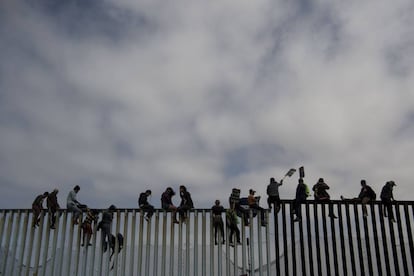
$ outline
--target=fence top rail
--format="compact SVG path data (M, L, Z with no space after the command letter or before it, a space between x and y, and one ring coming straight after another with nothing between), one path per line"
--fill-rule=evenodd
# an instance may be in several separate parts
M338 205L347 205L360 204L360 202L355 201L349 200L332 200L329 202ZM32 211L32 208L0 208L0 212L16 212L20 211L21 212ZM131 208L121 207L116 210L123 212L132 212L134 211L139 212L142 210L139 208ZM399 205L407 205L414 206L414 201L393 201L392 204ZM201 212L205 211L206 212L210 212L212 208L195 208L188 211L191 212ZM301 204L313 204L311 205L320 204L328 204L328 202L323 202L312 200L305 200L307 201ZM295 201L292 199L280 199L281 204L291 204ZM372 201L367 204L379 205L383 203L378 200ZM159 208L155 208L154 211L165 212L172 212ZM96 209L94 210L103 211L107 208L95 208L91 207L91 209ZM63 208L58 211L62 212L68 210L65 208ZM47 207L42 210L47 211ZM265 205L262 207L265 208Z

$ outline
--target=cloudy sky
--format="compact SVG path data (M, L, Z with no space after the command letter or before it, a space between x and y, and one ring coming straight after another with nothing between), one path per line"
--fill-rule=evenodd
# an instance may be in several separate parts
M209 208L217 197L225 203L232 188L238 187L245 195L252 186L263 196L270 176L280 179L291 168L305 167L307 184L312 185L322 176L330 186L332 199L338 199L341 194L351 197L359 193L362 177L378 192L387 180L396 180L395 198L403 200L413 200L414 128L414 2L407 0L348 1L330 0L313 1L293 0L231 0L209 1L108 0L102 1L6 0L0 2L0 208L30 208L35 195L58 188L60 205L65 206L66 195L76 185L82 186L77 198L92 207L103 208L113 203L119 207L136 208L138 193L152 188L152 203L160 208L160 195L165 188L186 185L192 194L196 207ZM293 198L298 176L294 174L280 189L282 198Z

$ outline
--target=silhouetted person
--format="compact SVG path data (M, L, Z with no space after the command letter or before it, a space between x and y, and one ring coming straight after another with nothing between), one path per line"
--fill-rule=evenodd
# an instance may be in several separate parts
M175 194L174 190L170 187L168 187L162 195L161 198L161 205L164 210L168 211L172 211L173 223L179 223L176 216L177 208L172 202L172 198Z
M84 220L82 224L82 231L83 235L81 247L85 245L90 246L92 245L90 242L93 232L93 224L96 224L98 220L98 212L97 210L93 210L87 209L87 212Z
M218 243L217 238L218 234L218 230L220 231L221 235L222 242L223 244L225 243L224 234L224 223L222 217L222 213L226 211L225 210L223 206L221 205L219 200L217 200L216 199L215 204L211 209L212 213L212 218L215 235L215 244L217 245Z
M301 221L302 216L301 215L301 204L306 202L306 199L308 195L307 192L307 187L303 180L303 178L299 178L297 187L295 199L293 203L294 207L294 212L296 216L296 217L294 220L294 222Z
M73 224L77 224L80 222L79 220L82 213L82 211L79 207L80 203L77 200L77 194L80 190L80 188L77 184L72 191L70 191L67 197L67 210L71 212L73 212L72 221Z
M236 236L237 244L241 244L240 237L240 231L237 225L238 224L238 220L237 215L235 209L235 204L233 203L231 204L230 205L230 209L226 210L226 224L229 229L230 229L229 242L230 246L234 246L233 235L236 234Z
M139 208L145 212L147 212L146 216L144 218L148 221L150 220L153 215L154 211L154 207L148 202L148 197L152 194L151 190L146 190L146 192L140 194L138 201Z
M44 192L43 194L37 196L33 202L32 204L33 216L32 227L35 228L37 227L35 226L39 226L40 220L40 218L39 217L43 208L43 203L44 199L50 194L48 192Z
M268 198L267 200L269 208L270 209L272 208L271 204L273 203L275 208L275 210L274 210L277 214L280 210L280 205L281 205L279 193L279 185L280 187L283 183L283 180L280 181L280 183L276 182L274 178L270 178L270 182L267 187L267 192Z
M47 200L47 206L49 214L49 219L50 227L51 229L55 229L56 216L56 212L60 209L60 206L57 199L58 189L55 189L48 195Z
M181 202L178 208L178 213L179 211L180 218L182 221L186 221L187 217L187 211L194 208L194 205L192 200L191 195L187 190L187 189L185 186L181 185L179 189L180 191Z
M315 201L320 202L326 202L328 203L329 211L329 216L333 218L338 218L334 215L333 210L333 206L330 199L330 196L327 191L329 188L329 186L325 183L323 178L319 178L318 182L313 186L314 195Z
M262 226L266 226L267 224L265 216L265 210L261 207L260 207L258 203L258 199L255 196L256 191L255 191L252 189L249 190L249 195L247 199L249 207L249 208L257 210L260 214L261 218L261 224Z
M105 252L105 247L106 239L110 249L111 247L112 249L112 243L111 226L113 218L113 212L115 212L117 208L113 205L111 205L108 209L103 212L102 219L99 224L98 227L98 231L100 228L101 232L101 240L102 248Z
M342 200L345 200L357 202L361 202L362 204L363 216L365 217L369 216L368 215L366 204L370 202L371 201L376 199L376 194L371 187L366 184L366 180L361 180L361 185L362 187L360 192L357 198L349 199L347 199L342 196L341 197Z
M396 186L395 182L393 181L389 181L383 186L380 197L383 204L382 210L385 217L388 215L390 221L395 222L394 215L392 208L392 201L394 201L393 192L393 187Z

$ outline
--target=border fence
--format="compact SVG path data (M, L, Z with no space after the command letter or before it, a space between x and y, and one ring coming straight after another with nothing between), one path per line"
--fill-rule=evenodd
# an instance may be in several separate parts
M268 224L262 227L260 215L254 216L250 213L250 222L247 227L240 218L241 244L233 246L228 239L229 231L227 230L224 238L225 242L215 244L214 231L210 209L195 209L190 211L187 221L179 224L172 223L171 214L159 209L155 213L149 222L145 221L143 214L139 209L118 209L114 216L112 227L112 234L121 233L124 238L123 248L110 258L109 250L104 253L101 243L100 231L92 235L92 246L81 246L81 226L70 223L72 214L64 210L59 211L55 229L50 229L47 210L42 212L40 226L32 229L32 211L25 209L0 209L0 275L155 275L167 276L222 275L234 276L247 275L414 275L414 248L412 223L414 216L414 201L398 201L393 203L395 222L383 216L381 202L368 203L368 217L363 216L361 204L344 201L331 201L336 218L328 216L329 209L328 203L320 203L310 200L302 205L302 221L293 222L292 200L282 200L280 211L276 214L272 211L266 212Z

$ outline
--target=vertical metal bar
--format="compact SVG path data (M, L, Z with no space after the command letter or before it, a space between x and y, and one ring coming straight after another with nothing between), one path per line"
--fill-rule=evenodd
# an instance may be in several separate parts
M47 220L46 225L46 236L44 241L45 243L43 247L43 252L42 271L42 275L46 275L47 266L46 268L47 262L47 258L49 246L50 234L50 225ZM48 220L50 219L49 217Z
M320 244L319 227L318 209L318 205L315 201L313 207L314 215L314 219L315 239L316 255L317 261L318 275L322 275L321 258L321 252L320 248L321 248Z
M368 263L368 267L369 275L374 275L373 270L372 259L371 254L370 237L367 222L367 217L364 217L363 220L364 232L364 236L365 240L366 248ZM370 204L371 206L373 205L371 204ZM371 216L373 215L371 214L370 214ZM368 210L367 211L368 213Z
M334 208L335 204L333 202L329 202L328 204L328 208L332 211L332 213L330 217L331 230L332 242L333 255L334 265L335 275L339 275L338 257L337 250L336 236L335 221L334 216Z
M404 212L406 224L407 232L408 236L408 240L410 249L410 253L412 268L414 271L414 247L412 231L411 225L411 221L409 216L409 212L408 205L406 202L404 205Z
M182 243L182 239L183 229L182 231L184 221L180 219L181 221L179 225L178 238L178 263L177 267L178 271L178 276L182 276L182 269L183 259L182 254L183 248Z
M206 265L204 260L206 260L206 219L205 210L203 210L202 213L202 261L202 276L206 276Z
M198 275L198 234L199 236L198 227L198 212L199 211L195 210L194 215L194 254L194 273L192 274L197 275Z
M110 258L111 250L109 245L109 241L108 239L107 249L107 251L105 255L105 275L108 276L109 276L110 262ZM108 232L112 233L113 229L112 224L114 223L111 223L110 226L110 231ZM111 237L106 237L109 239ZM102 235L102 232L101 233Z
M80 221L76 232L77 233L76 240L76 246L75 251L76 255L75 260L76 261L75 266L75 275L79 275L79 270L80 256L81 248L80 250L81 238L81 224L83 220L83 215L82 212L79 221ZM87 247L87 243L85 246Z
M127 210L125 210L124 217L124 228L123 230L124 242L122 254L122 260L121 271L121 275L126 275L126 266L127 262L126 260L127 246L129 238L128 232L129 224L129 211ZM132 243L130 246L133 247ZM156 237L158 234L158 232L155 233L157 234Z
M62 223L62 236L60 242L60 252L58 262L58 274L56 275L63 275L64 258L63 258L65 250L64 251L66 238L67 223L68 213L65 209L64 213L64 217Z
M71 219L70 228L69 238L68 249L68 255L67 259L68 263L67 268L67 275L71 275L71 273L70 273L72 266L71 268L72 253L73 243L74 227L75 227L73 223L73 218ZM72 215L73 217L73 214Z
M388 223L390 232L391 244L393 255L393 259L394 259L393 263L394 267L395 275L400 275L399 262L399 260L396 245L396 241L394 227L393 222L390 221L392 220L387 219Z
M4 257L2 261L3 262L2 265L1 273L5 273L6 271L8 258L9 252L9 248L10 244L12 227L13 227L14 215L13 211L10 211L10 214L7 227L7 231L5 239L4 253ZM14 261L13 259L12 261Z
M405 246L405 242L402 228L402 224L400 211L400 207L399 203L395 203L395 206L398 230L399 238L399 242L401 250L402 261L403 263L404 275L409 275L408 268L407 258Z
M191 214L190 212L188 215L188 219L189 218L186 225L186 254L185 269L186 267L185 274L186 276L190 276L190 262L191 264L190 257L190 232L191 222L190 218ZM194 234L197 235L197 233Z
M291 251L292 267L292 275L295 276L297 275L297 270L296 251L296 244L295 225L296 224L292 219L291 221L290 228L291 232L290 234L291 244L290 253ZM303 217L301 216L300 215L301 219L298 223L297 221L298 224L302 223L302 221ZM299 209L301 209L301 202L299 206ZM287 236L284 237L287 239Z
M38 229L38 231L35 256L34 270L35 270L34 274L37 275L39 275L39 266L40 254L42 246L42 238L44 222L44 212L42 209L41 214L40 221L40 225Z
M250 259L249 274L252 275L255 271L255 265L254 258L255 260L254 253L254 235L253 220L252 211L250 211L250 217L249 222L250 220L249 227L249 232L250 240L248 247L249 245L250 255ZM259 223L260 217L260 211L258 211L257 217L258 217L257 221L258 221L259 225L258 232L260 228L260 221Z
M98 235L97 231L97 227L98 227L97 223L94 223L94 226L92 239L91 254L91 260L90 271L89 275L95 275L95 262L96 252L98 247L97 236ZM102 251L101 249L100 252ZM101 255L100 253L99 255Z
M143 212L141 209L140 213L139 222L139 234L138 249L137 266L138 266L137 271L138 275L142 275L142 260L143 242L143 225Z
M327 275L331 275L330 258L329 247L327 233L326 214L326 205L325 203L321 203L322 217L323 232L324 244L325 258Z
M378 276L382 276L383 275L382 268L381 256L380 252L378 239L377 224L376 218L375 207L374 205L371 205L371 212L373 231L373 236L375 251L376 256L375 259L377 265L376 266L378 270L378 272L377 270ZM380 215L381 215L380 211L379 214ZM380 208L380 205L376 205L379 206Z
M257 228L258 250L259 271L259 276L263 276L263 256L262 251L263 247L262 238L262 231L261 226L263 222L260 215L260 217L258 219ZM263 210L260 212L264 212L264 217L267 217L267 211ZM265 229L267 229L269 224L267 222ZM251 233L251 237L253 238L253 236ZM266 221L268 222L267 218ZM254 269L254 265L253 268ZM253 271L254 274L254 270Z
M247 264L246 255L247 251L246 246L246 226L244 223L244 219L241 219L242 223L241 235L242 243L242 274L246 274L246 268Z
M167 214L165 210L163 213L163 223L162 242L162 256L161 275L163 276L167 275L165 274L166 270L166 235L167 230L166 226L167 220Z
M170 239L170 261L169 265L170 269L170 275L174 275L175 274L174 267L174 259L175 253L174 255L175 239L175 224L172 222L171 224ZM173 221L173 218L171 218L171 222L172 220Z
M287 239L286 212L286 204L282 204L282 219L283 237L284 237L283 241L283 245L284 251L283 253L284 259L285 275L289 275L289 271L288 254L287 255L288 249ZM292 206L290 204L290 210L292 210ZM292 220L292 213L290 216Z
M14 275L14 270L16 261L17 246L17 242L21 234L21 221L22 211L20 210L18 210L17 215L17 220L14 233L14 239L12 245L12 254L11 252L12 261L10 269L10 274L6 274L9 272L6 270L5 271L5 275Z
M345 237L343 220L342 211L342 204L339 204L338 207L338 215L339 227L341 250L341 257L342 261L343 275L348 275L347 258L347 256L345 248L346 247L345 242Z
M18 269L18 274L21 275L22 275L23 270L23 266L24 256L26 245L26 241L28 225L29 217L30 215L29 210L25 210L24 220L23 224L22 235L23 235L20 248L19 258L19 262L17 267ZM14 275L14 273L11 274Z
M275 261L276 275L280 275L281 270L280 263L280 251L279 232L279 227L278 214L276 211L276 205L277 204L273 203L273 207L272 209L273 213L274 225L275 245ZM280 203L284 205L286 203Z
M305 247L304 243L303 226L303 217L302 215L302 219L299 223L299 228L300 246L301 265L301 270L302 270L301 274L302 276L306 276L307 275L306 271L305 258L305 251L304 247ZM306 223L309 224L310 222L309 217L306 216ZM307 206L307 203L304 205Z
M129 275L135 275L134 267L135 261L134 255L135 251L135 245L136 227L136 221L137 211L134 209L132 213L132 219L131 226L132 224L131 235L130 251L129 268Z
M115 249L114 247L115 252L113 256L113 275L116 276L118 275L118 268L119 250L120 246L118 238L118 233L120 233L121 217L121 210L117 210L116 215L117 213L116 225L116 229L114 234L115 238ZM126 213L126 210L124 210L123 213ZM146 258L149 258L149 255L147 255L148 257ZM150 274L145 274L148 275Z
M361 275L365 275L364 257L363 255L362 246L361 233L359 221L358 209L356 204L355 203L353 204L354 210L355 224L357 237L358 253L359 258L360 270Z
M29 242L29 248L28 252L26 256L27 256L26 261L26 271L25 275L28 276L29 276L30 267L31 263L33 247L34 239L34 234L35 228L32 226L31 228ZM32 220L34 220L35 219L32 213Z
M310 204L308 201L305 206L306 210L305 209L307 221L306 227L307 226L308 250L309 266L310 275L313 276L314 276L314 266L313 261L312 238L311 223L310 208ZM304 261L303 259L302 262Z
M212 230L212 217L210 214L209 219L209 225L210 241L209 240L210 248L210 274L215 274L215 265L214 248L214 234Z
M388 241L387 243L388 237L386 232L384 218L382 212L380 211L379 219L380 221L381 233L383 248L384 257L384 261L386 269L386 275L391 275L390 261L388 247ZM382 208L381 204L378 208Z
M156 210L155 213L155 226L154 234L155 232L154 243L154 248L153 271L153 275L156 276L158 275L158 260L159 242L159 210Z
M83 243L84 246L82 250L80 251L83 251L83 257L81 262L82 270L82 274L80 275L86 275L87 266L88 260L89 242L86 238L84 238L86 242ZM83 234L84 235L85 235L84 231Z
M55 264L56 260L58 257L56 253L57 249L58 239L59 231L61 227L60 228L60 223L59 219L61 210L58 210L55 214L56 216L55 227L53 235L53 241L51 257L51 274L49 275L54 275L55 268ZM86 275L85 273L84 275Z
M348 239L350 252L351 262L352 275L356 275L356 266L354 249L353 242L352 230L352 226L350 218L350 213L349 206L351 206L347 203L345 203L345 207L347 224ZM353 204L354 209L355 208L355 204Z
M266 218L268 222L268 224L266 228L265 236L266 242L265 241L266 247L266 276L270 276L270 264L271 260L270 245L270 241L269 224L270 226L269 214L270 213L266 212ZM279 258L280 257L276 255L275 258L275 262L277 262ZM275 224L276 226L276 223Z

